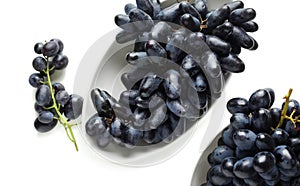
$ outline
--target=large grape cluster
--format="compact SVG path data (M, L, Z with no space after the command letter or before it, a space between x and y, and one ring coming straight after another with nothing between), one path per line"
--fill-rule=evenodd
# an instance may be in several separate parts
M258 25L252 21L255 17L255 11L250 8L244 8L244 4L240 1L225 4L218 9L208 11L206 1L198 0L193 3L186 1L175 3L169 7L163 8L158 0L137 0L135 5L129 3L125 5L125 14L120 14L115 17L115 22L122 30L116 37L117 42L122 43L134 40L133 51L126 54L126 61L134 68L121 76L121 80L126 88L121 94L119 100L114 99L105 91L96 88L92 90L91 97L97 113L86 122L86 131L97 143L101 147L107 146L112 140L123 146L147 145L162 142L169 143L182 134L196 120L205 114L213 100L219 97L222 91L225 77L231 72L236 73L244 71L245 66L241 59L237 56L240 52L242 47L254 51L258 46L257 42L246 33L258 31Z
M70 94L66 91L64 86L58 82L52 82L51 75L57 70L61 70L67 67L69 61L67 56L62 53L64 46L61 40L57 39L52 39L48 42L44 43L36 43L34 46L34 52L40 55L33 59L32 66L37 72L30 75L29 82L32 87L37 88L35 95L36 101L34 107L38 115L38 116L34 122L34 126L37 131L43 133L47 132L53 129L59 121L62 124L66 131L69 138L74 144L77 151L78 149L75 138L73 133L72 128L75 125L68 122L77 118L81 115L83 102L83 98L76 94Z
M270 89L259 89L251 95L250 99L238 98L234 98L228 101L227 108L232 115L229 126L223 130L222 135L218 141L218 146L208 155L208 161L211 166L207 174L207 182L202 186L217 185L250 186L254 185L269 186L279 185L296 186L300 185L300 134L299 130L300 122L300 107L299 102L290 98L292 90L284 97L286 99L281 108L271 108L275 98L274 90Z

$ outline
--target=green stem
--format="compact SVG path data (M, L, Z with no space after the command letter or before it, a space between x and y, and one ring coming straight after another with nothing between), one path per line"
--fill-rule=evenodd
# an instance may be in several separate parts
M46 58L47 62L47 69L45 73L46 73L47 77L47 82L50 89L51 95L53 102L53 106L52 106L55 110L58 116L58 118L59 122L63 125L66 131L68 137L72 143L74 143L76 151L78 151L78 147L77 144L72 128L73 125L68 123L68 122L64 116L61 113L59 109L60 106L56 103L56 98L55 100L54 92L51 81L50 74L51 69L49 69L49 65L48 58Z

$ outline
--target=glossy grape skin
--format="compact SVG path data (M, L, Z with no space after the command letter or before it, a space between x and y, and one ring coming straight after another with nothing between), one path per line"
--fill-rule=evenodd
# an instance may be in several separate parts
M180 100L175 100L167 99L167 102L166 103L169 110L177 116L181 117L185 115L186 114L186 110L182 104L181 104Z
M45 59L45 58L39 56L35 58L34 59L32 63L33 68L37 71L45 71L47 68L47 63Z
M185 75L186 73L191 77L197 74L201 71L201 67L200 69L199 65L191 55L188 55L182 60L181 67L183 70L182 74Z
M208 10L206 1L204 0L195 0L194 5L195 8L199 13L203 19L204 19L206 15Z
M207 24L207 31L209 32L211 31L219 25L221 25L228 17L230 13L230 10L228 6L224 6L222 7L217 9L213 11L207 19L206 26Z
M193 32L197 32L200 31L200 21L195 17L190 14L186 13L187 14L182 15L180 19L180 24Z
M178 3L176 3L166 8L162 9L158 15L157 16L158 19L162 21L165 21L174 23L179 24L179 18L182 13L182 11L179 7L180 4Z
M231 48L230 44L215 36L211 35L205 35L206 39L205 41L209 48L214 52L221 56L227 56L231 50Z
M284 129L289 135L289 137L295 137L298 133L297 127L296 129L292 121L290 120L288 120L285 124Z
M137 8L136 5L135 5L131 3L127 3L124 7L124 11L128 16L129 13L132 9Z
M172 99L178 99L181 93L180 75L176 70L171 69L165 73L165 76L163 84L164 89L167 96Z
M260 108L260 109L253 112L252 115L252 127L253 131L258 132L269 132L271 131L272 121L271 115L269 110L262 108Z
M44 79L42 75L38 73L34 73L30 75L29 79L29 83L32 87L36 88L43 84Z
M220 165L216 165L209 169L208 174L207 172L207 177L210 182L215 185L225 185L230 183L232 179L227 177L221 172L221 168Z
M149 64L149 60L148 56L146 52L128 52L126 56L126 60L129 64L137 66L144 66L148 64Z
M250 129L251 127L251 121L250 117L246 114L242 113L236 113L232 115L230 119L230 123L233 129L237 130L238 129Z
M147 53L148 57L149 55L152 62L158 65L162 65L161 63L162 59L160 58L167 58L167 53L166 51L157 41L153 40L149 40L145 45L145 49Z
M65 116L69 119L74 119L78 118L81 114L82 112L83 102L83 98L80 96L76 94L71 94L69 99L67 103L64 106L64 112Z
M62 52L64 48L64 44L63 43L60 39L54 38L49 41L52 41L57 42L59 46L58 54Z
M137 9L138 8L142 10L152 17L153 15L153 8L151 0L136 0Z
M230 22L226 22L218 26L214 29L213 28L212 34L220 38L221 39L225 40L229 37L233 30L233 26Z
M64 105L68 102L70 98L68 92L64 90L60 90L62 91L58 91L55 95L56 102L60 104L60 105Z
M233 135L233 140L237 147L242 150L250 150L254 147L256 138L257 137L255 133L250 130L246 129L238 129Z
M108 146L110 143L112 139L112 137L108 131L106 130L102 133L104 134L98 135L96 140L97 144L100 148L104 148Z
M271 108L270 111L271 116L272 120L272 127L275 128L276 128L280 120L281 116L281 109L279 108Z
M52 84L52 88L53 88L55 93L59 92L57 91L65 90L65 88L61 83L57 82L53 83Z
M139 130L135 129L131 127L127 127L129 128L126 128L124 134L126 137L126 142L124 143L129 143L129 144L134 146L136 145L142 140L143 136L143 132Z
M45 43L43 47L42 52L43 55L48 57L52 57L58 54L60 49L59 45L57 41L50 41L46 43Z
M241 179L250 178L256 174L256 173L253 167L253 157L246 157L242 159L237 161L234 165L233 171L234 175Z
M275 100L275 93L273 89L269 88L265 88L264 90L265 90L269 93L270 97L270 101L269 108L272 106Z
M183 34L177 34L173 33L171 37L167 43L166 47L165 47L169 58L173 61L178 64L181 64L182 61L185 56L187 55L182 49L185 45L185 35Z
M107 125L107 124L104 118L102 117L100 117L96 114L95 113L92 117L91 116L87 122L86 121L85 127L86 133L90 136L100 135L103 134L106 129Z
M154 129L155 129L160 125L165 122L168 118L167 110L166 105L160 105L160 106L156 108L156 109L152 111L150 116L146 124L149 128Z
M233 157L229 157L224 159L223 159L221 163L221 170L224 175L228 177L235 177L235 175L233 173L233 169L235 162L236 164L237 158Z
M256 14L255 10L251 8L245 8L247 9L241 8L239 9L237 9L231 12L228 19L231 23L236 24L241 24L251 20L255 18Z
M244 98L234 98L230 99L227 103L226 107L228 111L232 114L239 113L249 114L248 100Z
M68 64L69 60L67 56L65 55L59 54L55 56L52 61L52 65L56 68L54 69L60 70L65 69Z
M200 16L198 11L197 10L193 5L192 7L192 4L188 2L182 1L181 3L180 1L179 8L182 12L182 14L186 14L186 13L191 15L197 19L198 20L200 20Z
M262 172L258 174L264 179L267 180L277 180L280 176L281 175L278 168L275 166L274 165L273 169L272 169L267 172Z
M257 171L258 173L267 172L268 172L276 166L276 161L275 157L271 152L263 151L256 154L253 159L253 166L256 172Z
M163 81L159 76L151 72L147 74L146 74L142 81L141 82L139 89L139 92L142 98L147 98L151 96L158 88Z
M272 100L271 96L267 90L263 89L259 89L252 94L249 99L249 108L252 110L256 110L261 108L265 108L268 109L272 104Z
M295 138L290 138L289 141L289 143L288 143L290 147L295 151L293 152L299 153L300 151L300 138L298 137L293 137Z
M257 135L256 141L255 143L257 148L262 151L273 151L274 147L275 149L276 144L274 138L270 135L266 133L260 133L258 134Z
M36 103L41 106L45 106L49 104L51 102L52 98L51 99L51 94L49 86L46 85L42 85L38 87L36 94Z
M195 75L192 80L193 81L193 85L197 92L203 92L207 90L208 86L206 80L206 79L203 75L202 73L199 73Z
M271 135L272 135L273 139L275 140L275 144L278 146L279 145L286 145L288 144L289 134L284 130L280 128L278 128L274 130Z
M102 91L100 89L96 88L91 91L91 99L95 108L100 116L102 117L113 118L114 114L112 107L109 101L110 100L104 99Z
M300 114L300 105L298 101L293 99L290 99L288 105L288 109L286 115L291 115L291 114L295 108L295 110L294 116L296 116ZM282 104L282 108L283 110L284 106L285 103Z
M276 158L277 164L278 167L281 168L286 169L290 169L294 167L296 165L297 161L296 161L297 159L295 154L291 148L285 145L281 145L276 147L273 153Z
M48 123L44 123L40 122L37 118L34 123L34 126L37 131L41 133L45 133L51 131L57 124L57 120L55 119L51 121L53 122Z
M240 73L244 71L245 69L245 65L243 61L236 55L230 52L228 56L219 58L220 64L220 66L225 70L234 73Z
M223 160L224 159L230 157L231 157L235 154L234 153L231 148L225 145L223 145L221 146L216 147L212 153L211 152L212 156L212 157L217 164L220 164Z
M250 49L254 47L255 46L255 42L244 30L237 26L233 26L233 30L231 34L228 38L227 41L228 41L232 44L235 44L242 47L246 49Z
M128 15L131 21L132 22L133 22L136 28L141 31L145 31L150 29L153 25L154 24L152 19L147 13L140 9L136 8L130 11Z
M37 54L42 54L42 49L44 44L40 42L39 42L35 44L34 47L34 52Z
M249 21L245 22L241 24L238 25L245 30L247 32L256 32L259 28L258 24L256 22L252 21Z
M240 8L244 8L244 3L241 1L234 1L227 3L224 5L228 6L231 12L235 10Z
M39 122L47 124L47 123L51 123L52 122L54 118L53 118L54 116L52 112L48 111L42 111L38 113L40 114L39 115L38 118Z

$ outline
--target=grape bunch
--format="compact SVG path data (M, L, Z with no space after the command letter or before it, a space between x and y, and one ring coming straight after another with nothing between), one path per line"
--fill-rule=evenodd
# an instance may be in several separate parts
M35 101L36 101L34 106L35 110L38 114L38 116L34 122L34 126L37 131L43 133L51 131L57 124L58 122L62 124L65 129L69 139L74 143L76 150L78 150L77 144L73 133L72 128L76 124L70 124L69 121L77 118L81 115L83 103L83 98L76 94L70 94L66 91L64 86L58 82L52 82L52 78L51 75L55 73L56 70L60 70L65 69L69 61L67 56L63 54L64 45L60 39L52 39L48 42L44 43L39 42L34 45L34 49L35 53L40 55L33 59L32 66L37 72L30 75L29 82L32 87L37 88L35 95Z
M127 53L125 57L127 62L131 65L132 69L121 76L121 81L127 89L120 94L119 100L114 99L106 90L93 89L91 93L92 101L97 113L89 118L85 126L86 132L101 148L105 147L113 141L122 146L129 147L156 144L160 142L170 143L186 131L191 126L193 122L202 117L207 111L209 107L221 94L225 79L231 73L244 72L245 66L242 60L237 56L240 52L242 47L254 51L258 46L257 42L246 33L258 31L258 27L254 20L256 12L252 9L244 8L244 4L240 1L229 3L216 10L208 11L206 1L198 0L193 3L186 1L174 4L163 9L158 0L137 0L135 5L129 3L124 6L126 15L120 14L115 17L115 22L122 30L116 37L116 42L123 43L134 40L133 51Z
M208 155L208 161L211 166L207 174L207 181L203 186L215 185L246 186L259 185L266 186L296 186L300 185L300 147L300 105L298 101L290 99L292 88L285 97L285 101L280 108L275 107L271 108L275 98L274 90L268 88L266 89L260 89L254 92L248 100L240 97L229 100L227 104L227 109L232 115L230 119L230 125L223 130L221 136L218 141L218 146Z

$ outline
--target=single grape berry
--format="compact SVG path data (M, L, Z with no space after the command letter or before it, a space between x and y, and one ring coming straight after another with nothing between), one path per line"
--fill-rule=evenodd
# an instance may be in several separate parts
M63 69L67 66L69 61L67 56L60 54L59 54L55 56L52 61L52 65L56 68L55 69L59 70Z
M59 45L57 41L50 41L46 43L45 43L42 50L42 54L47 57L52 57L58 54L59 52Z
M44 44L40 42L39 42L35 44L34 47L34 52L38 54L42 54L42 51Z
M45 59L45 58L39 56L35 58L34 59L32 63L33 68L38 71L45 71L47 67L47 63Z

